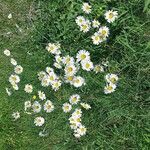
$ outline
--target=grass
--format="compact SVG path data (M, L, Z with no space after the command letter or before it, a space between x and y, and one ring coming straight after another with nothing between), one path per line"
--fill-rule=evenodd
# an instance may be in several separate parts
M50 0L52 1L42 0L37 1L35 0L13 0L0 0L1 11L0 19L1 41L0 49L1 53L0 58L0 83L1 95L0 110L0 119L1 123L0 136L0 150L8 150L73 150L147 150L150 148L149 109L149 103L150 99L149 95L150 85L149 79L150 67L149 59L150 61L150 22L149 18L150 12L149 0L130 0L127 2L124 0L109 0L97 1L91 0L95 11L92 15L97 17L101 15L104 9L115 8L119 13L119 19L113 24L109 26L111 30L111 35L108 41L100 46L94 46L89 37L92 34L82 34L75 23L74 20L77 15L82 13L80 8L82 3L80 0L73 1L71 0ZM103 88L105 83L104 78L105 73L96 75L92 73L81 72L82 76L86 77L87 85L80 89L76 89L68 85L63 86L58 92L54 92L50 89L42 88L37 78L37 72L45 69L46 66L52 65L52 57L46 52L45 47L48 42L60 42L63 50L63 54L69 54L74 57L79 49L87 49L91 54L91 58L94 63L99 63L103 60L107 60L111 63L107 72L118 73L120 78L118 87L115 93L108 95L103 95ZM41 138L37 135L42 129L34 126L33 122L34 116L29 116L23 113L23 102L31 98L22 91L26 83L30 83L34 85L35 93L38 89L46 92L49 99L53 101L57 110L49 115L44 114L47 122L46 129L49 133L48 137ZM92 106L92 110L83 112L83 122L86 126L88 130L88 134L79 140L74 138L71 131L67 120L69 116L63 113L61 109L62 104L68 100L68 97L73 93L77 93ZM2 53L6 48L11 50L14 57L23 67L25 71L21 76L20 90L16 92L10 97L6 96L5 89L8 85L8 77L14 71L9 61ZM17 110L21 112L21 118L17 122L12 121L11 114ZM12 13L13 19L7 19L8 13ZM16 28L16 23L20 27Z

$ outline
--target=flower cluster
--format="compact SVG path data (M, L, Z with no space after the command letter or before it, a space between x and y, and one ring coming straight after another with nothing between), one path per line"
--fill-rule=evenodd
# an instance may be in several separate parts
M71 129L74 130L74 135L76 138L80 138L81 136L85 135L87 130L83 124L82 126L81 120L82 114L82 110L78 107L79 108L75 108L75 109L71 115L71 117L69 119ZM73 107L73 105L77 105L81 100L81 99L80 95L76 94L72 94L74 95L71 95L69 99L69 103L67 103L67 102L63 104L62 108L65 113L67 113L71 111ZM89 104L85 103L82 103L81 101L80 105L81 107L86 109L87 110L91 109L91 106Z
M77 19L76 17L75 21L80 28L80 32L81 31L85 33L89 31L91 27L95 28L99 28L98 29L91 37L91 38L93 42L93 44L98 45L103 42L107 40L108 37L110 32L109 33L109 28L107 26L103 25L101 25L99 21L95 19L90 21L91 20L84 18L86 17L81 16L77 16ZM118 17L118 13L117 11L109 10L105 12L104 16L108 23L113 23ZM92 9L91 11L91 6L87 3L83 3L82 8L83 11L87 14L91 13Z
M53 103L49 100L46 100L46 96L44 92L40 91L38 91L38 99L41 100L41 101L35 100L37 99L35 94L32 99L35 101L33 101L29 100L24 102L24 109L25 113L29 114L33 114L31 113L35 114L40 113L42 111L42 107L43 109L46 113L52 113L50 112L54 111L54 107ZM38 116L40 117L36 117L34 120L34 124L37 126L42 126L45 122L45 121L44 117ZM43 105L42 106L41 102L42 100L43 101Z
M11 84L13 89L16 90L20 89L19 88L18 84L20 81L20 77L19 76L23 71L23 67L22 66L17 64L17 62L12 56L10 51L6 49L5 51L4 49L4 54L9 57L11 57L10 60L11 63L14 67L14 72L10 75L9 80L10 84ZM10 96L12 94L11 89L7 88L6 89L6 93Z
M54 89L56 91L60 88L62 83L58 75L55 74L57 73L55 73L53 68L49 67L46 67L46 71L42 71L38 73L38 78L41 82L41 84L44 88L45 87L51 86L53 90Z
M107 74L105 77L105 79L107 83L105 87L104 88L104 93L107 94L114 92L117 86L116 85L116 84L118 80L118 76L115 74Z

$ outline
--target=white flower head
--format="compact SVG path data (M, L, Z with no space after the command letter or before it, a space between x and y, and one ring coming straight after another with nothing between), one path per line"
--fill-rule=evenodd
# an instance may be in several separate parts
M26 93L32 93L33 89L32 85L30 84L26 84L24 90Z
M89 60L86 60L81 62L82 68L82 69L87 71L91 71L94 67L93 63Z
M33 106L32 104L33 112L38 113L41 111L41 106L39 102L38 101L34 101Z
M75 94L71 96L70 95L69 101L72 105L75 104L77 104L80 100L80 95L76 94Z
M82 136L86 134L87 128L86 130L85 126L81 125L82 126L78 126L80 127L76 130L78 134L80 134Z
M46 99L46 96L44 92L40 91L38 91L38 93L39 99L44 100Z
M110 11L106 11L105 15L104 13L105 18L107 21L107 22L111 23L115 21L118 17L118 12L117 11L109 10Z
M25 101L24 106L25 111L32 106L31 101Z
M49 43L47 47L46 48L49 53L56 54L57 55L61 53L59 49L60 49L60 44L54 43Z
M5 48L4 53L6 56L10 56L11 54L9 50L7 48L6 50Z
M74 58L68 55L64 57L63 58L62 60L63 64L67 65L72 64L74 64Z
M82 8L83 11L87 14L91 13L91 5L90 5L87 3L83 3Z
M14 69L14 72L17 74L21 74L23 71L23 67L21 65L17 65Z
M17 61L13 58L11 58L10 61L12 65L16 66L17 65Z
M115 84L118 80L119 79L117 75L115 74L107 74L105 77L106 81L109 83Z
M83 24L80 25L80 31L84 32L85 33L89 31L91 27L91 24L89 20L85 20L83 23Z
M59 88L60 88L62 83L61 80L54 80L54 82L52 82L52 87L54 90L55 91L59 90Z
M44 110L48 113L52 112L54 110L54 106L52 102L49 100L47 100L44 105Z
M76 66L73 64L68 64L70 65L66 65L65 69L63 70L65 70L65 74L68 76L72 76L76 74L77 70Z
M100 27L98 33L99 33L101 37L105 38L109 36L109 28L105 26L101 26L103 27Z
M15 120L19 119L20 118L20 114L17 110L17 112L13 112L12 115L12 116L14 119Z
M83 77L77 76L75 77L74 77L73 81L73 85L78 88L78 87L82 87L80 86L85 85L85 79Z
M46 72L42 71L38 73L38 78L41 82L42 80L46 75Z
M34 120L34 124L37 126L41 126L45 123L45 119L42 117L36 117Z
M50 85L50 82L47 76L46 76L42 79L41 84L43 87L46 87Z
M20 82L20 77L17 75L13 75L13 74L9 77L9 81L12 85Z
M103 66L98 64L99 65L95 65L94 68L95 73L104 72L104 67Z
M94 28L98 28L100 26L100 22L99 21L94 19L92 22L93 29Z
M105 38L107 37L102 36L97 32L95 32L94 35L91 36L92 40L94 45L98 45L107 39Z
M84 50L80 50L80 52L79 50L76 56L77 60L77 62L85 60L89 60L90 58L90 53L88 51Z
M62 107L63 111L66 113L71 111L72 107L69 103L64 103Z
M77 25L80 26L84 23L86 19L82 16L78 16L75 21L76 21Z
M105 94L109 94L115 91L116 87L116 85L111 83L108 83L104 88L104 92Z

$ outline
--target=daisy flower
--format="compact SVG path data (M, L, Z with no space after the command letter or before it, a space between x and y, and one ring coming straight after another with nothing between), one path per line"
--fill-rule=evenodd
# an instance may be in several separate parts
M90 60L86 60L81 62L82 68L83 70L90 71L94 68L93 64Z
M26 93L32 93L33 89L32 85L30 84L26 84L24 90Z
M13 74L9 77L9 81L12 85L20 82L20 77L17 75L13 75Z
M87 3L83 3L82 8L83 11L87 14L91 13L91 6Z
M91 27L91 24L89 20L85 20L87 21L83 22L83 24L81 24L80 29L80 31L83 31L85 33L89 31Z
M105 77L106 81L109 83L115 84L118 80L119 79L117 75L115 74L107 74Z
M24 106L25 111L32 106L31 101L25 101Z
M49 81L48 77L45 76L42 80L41 83L42 86L45 87L49 86L50 85L50 81Z
M52 82L52 88L56 91L59 89L62 83L60 80L54 80L56 81Z
M100 36L104 37L108 37L109 35L109 28L105 26L101 26L103 27L100 27L98 32L100 35Z
M45 120L43 117L36 117L34 120L34 124L37 126L42 126L44 124Z
M44 92L40 91L38 91L38 93L39 99L44 100L46 99L46 96Z
M20 118L20 114L17 110L17 112L13 112L12 115L12 116L14 119L15 120L19 119Z
M65 82L68 83L72 84L74 77L74 76L65 75Z
M80 118L82 115L82 110L77 108L76 108L74 112L73 111L72 116L74 116L78 118Z
M42 80L46 75L46 72L42 71L38 73L38 78L41 82Z
M80 50L80 52L79 50L76 56L77 60L77 62L85 60L89 60L90 58L90 53L88 51L84 50Z
M78 88L78 87L82 87L80 86L85 85L85 79L79 76L75 76L77 77L74 77L73 81L73 85Z
M69 64L71 65L66 65L65 69L63 70L65 70L65 74L69 76L72 76L76 74L77 70L76 66L73 64Z
M76 21L77 25L80 26L85 22L85 18L82 16L78 16L75 21Z
M17 65L14 69L14 72L17 74L21 74L23 71L23 67L21 65Z
M62 57L60 55L56 55L55 58L55 59L57 63L61 63L62 61Z
M16 66L17 65L17 61L13 58L11 58L10 61L12 65Z
M63 111L66 113L71 111L72 107L69 103L64 103L62 107Z
M91 106L89 104L85 103L80 103L81 106L87 110L91 109Z
M11 55L10 51L7 49L5 50L4 51L4 55L9 56Z
M73 106L73 104L77 104L80 100L80 96L77 94L72 95L69 99L69 101Z
M38 101L34 101L33 106L32 104L33 112L38 113L41 111L41 106L39 102Z
M82 126L78 126L80 127L76 130L78 134L80 134L82 136L86 134L87 128L86 130L85 126L81 125Z
M47 77L50 83L54 82L57 78L56 74L53 72L49 73L49 75Z
M82 136L80 134L76 133L74 133L74 135L76 138L80 138Z
M48 113L52 112L54 110L54 106L50 100L47 100L44 105L44 110Z
M48 46L46 48L49 53L56 54L60 54L60 49L59 51L60 45L58 45L54 43L48 43Z
M105 94L109 94L115 91L116 87L116 86L117 85L110 83L106 85L104 89L104 92Z
M68 55L64 57L63 58L62 60L63 64L67 65L72 64L74 64L74 58Z
M91 36L93 43L93 44L98 45L105 40L105 38L101 36L100 35L100 34L96 32L97 33L93 33L95 34Z
M100 22L99 21L94 19L92 22L93 29L94 28L98 28L100 26Z
M95 65L94 68L95 73L104 72L104 67L101 65Z
M105 18L107 21L107 22L111 23L115 21L118 17L118 12L117 11L109 10L110 11L106 11L105 15L104 13Z

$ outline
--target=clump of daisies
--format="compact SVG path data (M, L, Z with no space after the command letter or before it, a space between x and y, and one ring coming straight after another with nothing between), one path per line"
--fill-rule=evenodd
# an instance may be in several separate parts
M83 108L87 110L91 109L91 106L89 104L81 102L81 104L80 102L81 100L81 99L80 95L76 94L74 94L70 96L69 101L69 102L64 103L62 107L63 111L66 113L68 113L72 111L75 106L81 106L81 108L80 107L75 108L75 109L72 113L69 119L70 127L74 132L73 134L76 138L80 138L80 137L85 135L87 130L85 126L83 125L81 121L82 121L81 116L82 118L82 110L80 109ZM78 105L79 103L80 103L80 105Z
M24 102L24 110L26 114L37 114L41 112L42 110L46 113L50 113L54 111L54 104L51 102L53 101L51 101L46 98L46 94L42 91L38 91L37 93L38 97L38 99L36 95L33 96L32 99L28 100ZM34 124L37 126L42 126L45 122L45 121L44 117L38 116L40 117L36 117L34 120Z
M117 86L116 85L119 78L118 77L116 74L107 74L105 77L106 82L106 86L104 88L104 92L105 94L109 94L115 91L115 90Z
M17 62L12 56L11 52L7 49L5 50L4 51L4 55L5 55L10 58L10 61L14 68L14 70L12 74L10 76L8 80L10 82L11 86L11 88L6 88L6 92L8 95L9 96L12 94L11 89L15 90L19 90L19 86L18 85L20 81L20 76L19 76L23 71L23 67L22 66L17 64Z
M44 88L45 87L51 86L54 91L57 91L61 86L62 82L59 77L54 71L54 69L50 67L46 67L46 70L44 71L39 72L38 74L38 78L41 82L41 84Z
M85 33L89 31L92 27L97 30L91 37L92 41L94 45L98 45L103 42L106 41L110 33L109 28L105 25L101 25L101 24L98 19L90 20L87 19L83 16L77 16L77 18L75 20L76 24L80 27L80 31L84 32ZM113 23L118 17L118 13L117 11L109 10L105 12L104 17L108 23ZM84 13L89 14L91 13L92 9L91 10L92 6L87 3L83 3L82 5L82 9Z

